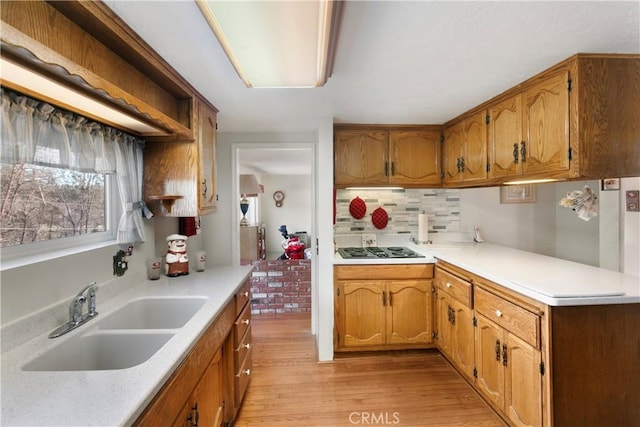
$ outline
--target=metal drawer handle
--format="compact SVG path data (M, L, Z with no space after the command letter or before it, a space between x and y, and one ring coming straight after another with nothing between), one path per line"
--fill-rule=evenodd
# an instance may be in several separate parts
M251 348L251 344L249 343L245 344L242 346L246 349L250 349Z
M240 323L247 325L251 322L250 321L249 319L245 319Z
M242 296L247 297L249 296L249 292L247 291L246 291L242 293Z
M247 369L243 371L244 374L248 376L251 374L251 370L249 369Z
M450 288L452 286L451 283L447 282L446 284L447 288Z
M502 317L502 312L500 310L496 310L495 313L497 317Z

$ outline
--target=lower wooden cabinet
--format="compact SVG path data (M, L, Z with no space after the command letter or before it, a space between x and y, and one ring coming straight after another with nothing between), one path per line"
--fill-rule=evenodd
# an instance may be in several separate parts
M438 289L436 295L436 335L438 346L441 351L461 373L472 379L474 370L474 318L472 309L456 300L448 294Z
M433 289L432 285L433 267L426 265L382 265L378 266L339 266L334 268L335 278L335 328L334 351L370 350L396 348L424 348L433 346L433 305L432 301ZM396 269L389 267L401 267Z
M222 348L216 352L216 353L195 389L173 425L176 427L193 427L194 425L219 427L223 425L224 419L224 376L222 358Z
M476 319L477 324L475 341L477 386L483 396L504 412L505 416L516 426L542 426L542 383L541 352L516 336L510 333L478 313Z
M225 347L230 349L230 356L226 364L226 371L227 375L226 380L230 386L226 389L225 403L226 401L225 414L225 421L230 422L235 418L241 405L251 377L252 363L251 306L250 301L251 297L250 288L250 282L248 279L236 293L234 297L235 315L232 331L227 340Z

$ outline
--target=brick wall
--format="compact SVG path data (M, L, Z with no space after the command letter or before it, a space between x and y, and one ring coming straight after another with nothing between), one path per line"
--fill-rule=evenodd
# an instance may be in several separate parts
M311 260L302 259L300 260L263 260L255 263L255 269L251 276L252 305L251 309L253 315L272 313L311 312Z

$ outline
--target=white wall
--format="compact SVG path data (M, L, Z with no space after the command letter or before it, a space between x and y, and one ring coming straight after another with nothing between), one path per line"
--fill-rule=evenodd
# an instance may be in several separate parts
M621 179L620 199L621 235L621 240L623 248L622 271L626 274L640 277L640 212L626 212L625 203L625 192L628 190L640 190L640 177L628 178Z
M460 208L461 232L471 233L477 224L485 241L534 252L536 239L536 229L531 225L535 223L536 211L534 204L500 204L500 190L497 186L488 188L466 189L460 190Z
M266 247L268 252L283 253L281 243L283 238L278 230L281 225L286 225L289 233L306 231L310 237L312 233L310 189L311 185L311 176L307 175L262 175L262 183L266 191L261 197L261 221L266 227ZM277 189L284 192L285 198L281 207L276 207L272 195Z
M471 232L474 225L478 224L486 241L511 247L557 257L639 276L640 254L640 214L624 212L624 189L639 189L640 178L621 179L621 191L599 191L599 181L582 181L542 184L536 185L536 203L501 204L499 187L466 189L460 191L461 215L461 232ZM559 206L559 200L572 190L581 190L586 183L599 197L599 215L589 221L582 220L570 209ZM620 261L621 247L623 247L624 259ZM623 270L619 264L624 264Z
M2 271L0 275L1 311L1 323L3 327L8 323L48 307L68 301L85 286L94 281L99 285L116 280L126 282L136 274L145 276L146 260L155 255L154 219L145 220L148 242L134 246L133 254L130 258L127 272L121 277L113 276L113 257L121 248L117 245L112 245L79 253ZM100 304L108 295L104 292L98 291L97 300L99 309ZM68 311L61 309L59 318L61 322L68 320ZM58 325L48 325L53 327Z
M317 142L317 133L226 133L222 132L217 135L216 157L217 161L217 177L218 207L216 213L203 217L202 245L208 256L207 262L214 266L234 265L235 259L239 260L239 248L237 240L239 223L238 219L239 203L239 194L236 194L238 169L235 163L235 157L234 150L242 149L315 146ZM260 196L261 210L272 195L265 190L264 194ZM307 200L312 196L308 195Z

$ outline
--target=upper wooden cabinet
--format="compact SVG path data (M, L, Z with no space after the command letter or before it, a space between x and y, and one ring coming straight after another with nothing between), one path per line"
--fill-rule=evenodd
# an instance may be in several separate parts
M604 55L578 54L547 70L482 105L478 109L486 109L488 116L489 184L494 185L514 180L551 179L600 179L608 177L640 176L640 127L637 119L640 115L640 55Z
M373 186L398 185L406 187L419 187L440 185L440 140L441 130L440 126L394 127L355 125L341 125L335 127L334 165L335 183L336 187L357 186Z
M190 217L209 214L216 211L216 178L215 171L216 135L216 110L203 102L199 102L197 108L197 142L155 142L146 145L144 152L144 175L143 198L156 216Z
M198 109L198 154L199 162L198 191L198 208L201 213L213 212L216 208L217 187L216 174L216 139L217 115L215 110L201 102Z
M486 180L487 150L486 115L484 111L480 111L452 125L446 127L444 133L444 181L445 185L465 185Z

